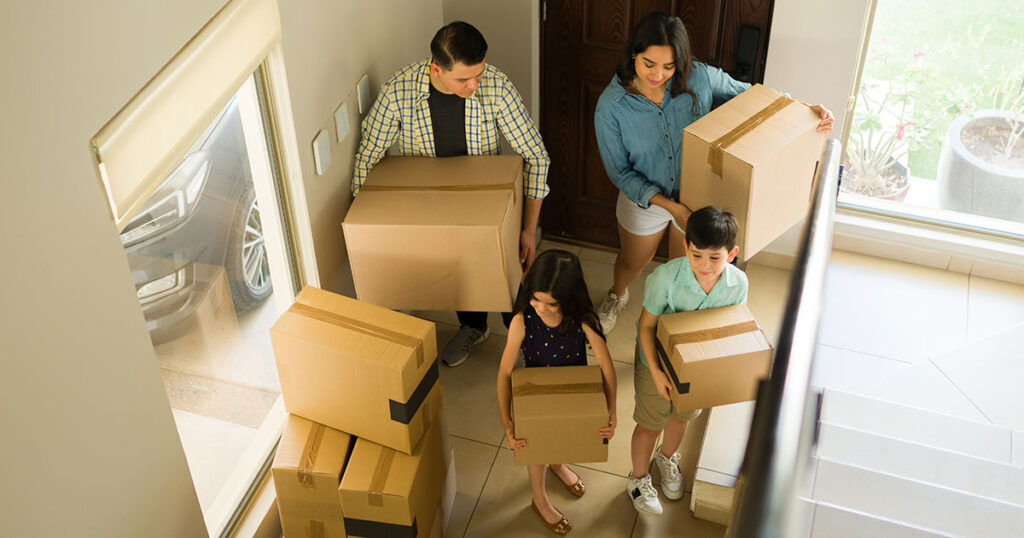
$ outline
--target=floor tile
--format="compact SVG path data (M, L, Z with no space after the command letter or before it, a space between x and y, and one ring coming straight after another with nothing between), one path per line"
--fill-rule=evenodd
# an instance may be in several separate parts
M887 401L940 413L982 422L989 422L973 403L930 361L922 361L877 380L858 386L853 392Z
M834 347L818 344L815 348L815 355L812 370L811 386L823 388L831 388L856 392L858 387L875 382L879 379L907 367L908 364L897 360L874 356Z
M1024 322L1024 286L1006 282L971 276L969 286L967 327L968 342L986 337Z
M506 341L505 337L493 336L474 348L470 358L456 368L440 365L440 381L445 390L449 421L449 434L495 446L501 445L504 435L497 403L496 388L496 377L501 354ZM444 324L438 324L438 341L447 341L455 332L455 326Z
M453 311L411 311L410 314L440 324L452 325L458 327L459 323L457 313ZM503 336L507 335L507 329L504 325L501 313L488 313L487 322L491 335ZM450 337L442 338L439 336L437 340L438 350L439 354L447 343Z
M532 499L526 467L514 465L512 452L502 448L497 456L465 535L467 537L524 537L533 536L546 538L553 535L529 506ZM636 518L636 513L625 491L621 477L585 468L575 468L587 485L587 494L581 498L574 498L549 472L546 487L550 500L573 525L572 536L601 537L618 537L629 536Z
M631 364L633 363L636 332L636 324L641 312L643 300L643 288L647 274L643 273L628 286L629 301L618 317L618 321L612 331L606 335L612 359L616 361ZM582 260L581 264L595 309L600 305L612 284L613 277L611 264L587 260Z
M465 532L499 449L497 447L450 435L450 442L455 455L457 493L446 535L454 537L461 537Z
M722 538L725 534L726 527L715 523L694 518L689 509L691 495L687 494L679 501L671 501L661 498L664 513L659 516L643 515L638 516L631 537L636 538L655 538L674 537L697 538Z
M614 264L618 254L618 250L611 251L585 247L580 250L579 256L581 260L595 261L610 264Z
M933 361L941 371L992 423L1014 429L1024 430L1024 393L1020 389L1020 382L1024 377L1024 365L1020 345L1024 338L1024 323L997 334L972 342L964 347L937 358Z
M964 343L966 338L967 279L966 275L835 250L828 270L819 338L819 343L883 357L912 362L929 358Z
M579 256L581 252L581 248L580 246L547 239L543 239L538 246L539 251L554 249L566 250Z

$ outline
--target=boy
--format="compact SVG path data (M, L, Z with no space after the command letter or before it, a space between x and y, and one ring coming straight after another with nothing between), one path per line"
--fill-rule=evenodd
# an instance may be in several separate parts
M634 381L635 393L634 430L631 443L632 471L627 479L627 492L638 512L652 514L662 514L662 508L649 474L650 456L659 435L665 431L655 459L661 473L663 494L669 499L678 500L684 495L677 451L689 421L699 416L700 410L674 414L669 396L671 382L661 368L655 350L655 339L658 316L663 314L729 306L746 302L748 283L744 272L730 264L739 251L736 245L737 223L732 214L710 206L694 211L686 222L686 256L674 259L656 268L646 280L642 311L638 326Z

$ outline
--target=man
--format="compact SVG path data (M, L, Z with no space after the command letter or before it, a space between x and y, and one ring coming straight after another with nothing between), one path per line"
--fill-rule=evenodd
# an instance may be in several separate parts
M550 161L538 131L526 110L521 97L505 74L485 62L487 44L480 32L467 22L455 21L439 29L430 43L431 58L406 66L385 83L362 125L362 140L355 158L352 192L357 195L369 171L397 140L399 154L438 157L466 155L494 155L500 152L497 128L524 159L524 209L520 239L520 261L527 270L536 255L536 232L542 201L549 191L546 181ZM461 312L457 313L461 328L441 352L442 361L452 368L468 359L472 347L481 343L489 336L486 312Z

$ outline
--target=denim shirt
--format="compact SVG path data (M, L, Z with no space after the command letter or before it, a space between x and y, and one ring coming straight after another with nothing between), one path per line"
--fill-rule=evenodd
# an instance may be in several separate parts
M697 95L697 106L694 112L691 97L685 92L673 97L670 93L672 78L666 84L665 94L660 107L643 96L627 92L615 75L601 95L595 110L595 130L602 161L608 176L627 198L644 208L650 207L650 198L659 193L678 202L682 130L691 123L709 112L713 104L720 104L746 90L751 85L734 80L720 69L695 61L687 85Z

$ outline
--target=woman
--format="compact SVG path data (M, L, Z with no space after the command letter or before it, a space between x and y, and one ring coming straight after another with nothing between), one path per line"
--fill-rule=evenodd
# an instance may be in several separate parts
M692 211L678 201L682 129L710 111L713 103L721 103L749 88L749 84L735 81L720 69L694 61L687 32L680 18L660 12L652 12L641 20L631 32L615 75L600 97L595 111L595 129L602 161L609 177L620 190L616 206L616 215L621 248L614 266L613 286L597 311L605 335L609 333L629 298L627 287L652 259L667 227L670 235L670 258L683 256L684 242L683 226ZM811 106L822 117L818 133L832 132L833 114L821 105Z

